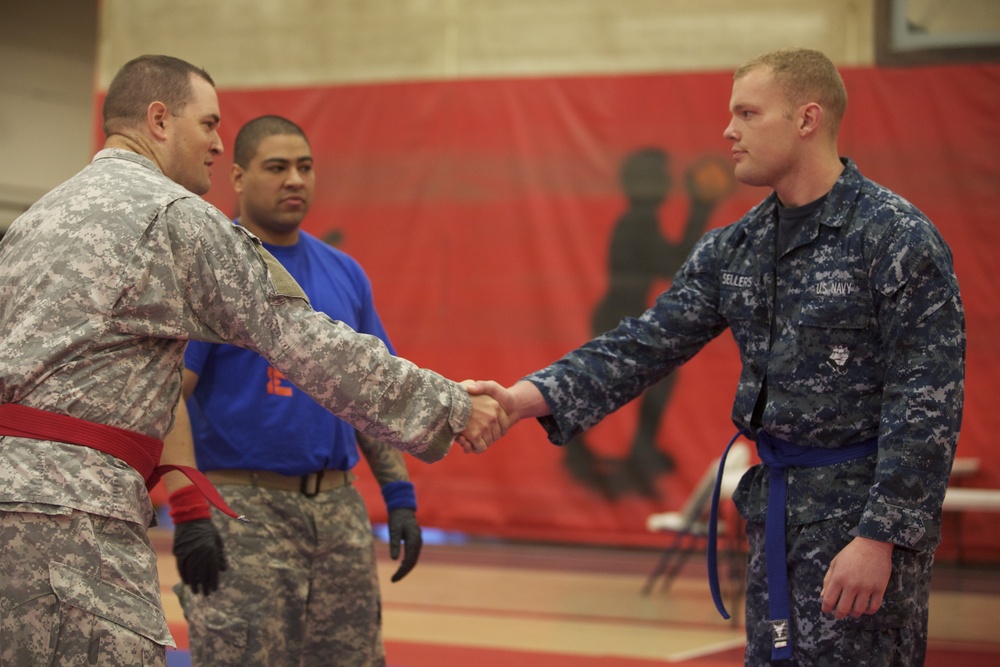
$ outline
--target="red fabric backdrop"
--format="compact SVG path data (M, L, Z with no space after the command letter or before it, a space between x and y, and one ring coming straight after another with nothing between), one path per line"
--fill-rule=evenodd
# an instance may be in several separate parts
M231 142L241 124L264 113L282 114L298 122L309 135L316 160L318 197L304 229L331 240L360 260L370 274L381 315L400 354L456 380L474 377L511 383L591 337L591 316L608 284L608 244L615 221L627 208L618 173L624 159L639 147L656 147L668 154L674 188L658 212L660 232L671 241L679 240L691 206L684 173L705 156L728 159L729 144L721 135L728 121L730 73L429 82L262 90L219 90L227 155L218 164L208 199L230 214L235 206L228 179ZM843 72L851 100L842 132L841 153L852 157L866 175L909 198L935 221L952 248L968 315L967 402L959 455L980 457L982 470L964 483L1000 488L1000 463L993 455L993 434L1000 432L1000 413L993 405L994 380L1000 373L1000 354L992 333L1000 313L994 254L1000 247L1000 162L996 120L1000 115L1000 65L978 65L899 69L850 69ZM655 479L655 495L625 492L611 499L576 481L566 469L563 450L549 444L537 423L522 423L484 456L464 456L458 449L434 466L409 459L424 525L482 534L535 539L640 545L661 543L644 530L648 513L678 507L733 431L728 417L738 372L738 354L727 333L682 369L659 426L658 447L672 456L677 467ZM587 440L601 457L624 457L637 421L637 406L631 403L592 431ZM995 515L969 515L965 520L965 555L1000 558L1000 536ZM739 185L710 213L709 228L732 222L768 193ZM384 518L384 508L369 474L362 473L361 486L375 520ZM658 280L651 295L668 283Z

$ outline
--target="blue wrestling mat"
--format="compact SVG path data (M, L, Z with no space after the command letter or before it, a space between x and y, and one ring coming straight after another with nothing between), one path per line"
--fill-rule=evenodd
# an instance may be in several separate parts
M167 667L191 667L192 663L191 664L190 652L185 650L168 650L166 653L166 659Z

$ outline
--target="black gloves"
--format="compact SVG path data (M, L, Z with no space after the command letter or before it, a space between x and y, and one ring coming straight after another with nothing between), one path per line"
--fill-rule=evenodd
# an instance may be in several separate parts
M422 534L413 509L405 508L389 510L388 521L390 544L390 555L393 560L398 559L401 541L405 543L404 557L399 567L390 580L394 583L397 582L407 575L417 563L422 546Z
M189 586L196 594L200 592L206 596L218 589L220 572L228 569L221 537L210 519L195 519L190 521L175 524L173 547L173 552L182 581Z

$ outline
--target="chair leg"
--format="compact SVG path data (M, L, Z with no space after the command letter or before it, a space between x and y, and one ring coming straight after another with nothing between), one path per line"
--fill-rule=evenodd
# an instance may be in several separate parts
M677 556L674 560L672 568L667 573L664 578L661 587L661 591L667 592L686 561L697 549L695 547L695 536L688 535L688 545L678 551Z
M656 581L667 569L672 559L677 555L679 547L683 538L683 533L677 532L675 536L674 540L670 546L665 549L657 565L648 577L641 591L642 595L648 595L652 589Z

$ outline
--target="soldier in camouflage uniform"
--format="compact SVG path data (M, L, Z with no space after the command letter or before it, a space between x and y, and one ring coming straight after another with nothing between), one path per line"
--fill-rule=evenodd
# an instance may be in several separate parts
M736 223L706 233L656 305L507 389L488 381L474 388L497 396L514 421L537 416L555 444L568 442L691 358L710 340L730 328L741 352L742 370L731 418L741 431L756 439L763 464L753 467L741 481L734 498L747 523L749 547L746 664L910 666L923 664L927 638L927 611L933 554L940 538L941 508L956 447L963 402L966 324L950 251L932 223L909 202L862 176L850 160L839 158L835 141L847 98L838 72L823 54L806 50L785 50L761 56L735 71L728 138L732 142L737 180L775 191ZM768 531L777 527L776 549L764 549ZM784 490L785 502L775 504L771 490ZM783 597L787 612L777 616ZM779 585L787 576L787 594Z
M155 554L145 532L153 517L144 474L121 458L150 456L164 464L190 460L192 452L159 451L180 394L182 358L187 339L235 343L255 350L320 403L361 430L429 462L443 456L458 433L470 436L462 446L479 452L503 432L507 420L499 409L470 397L462 386L391 355L378 338L362 335L312 310L297 285L252 236L198 196L208 190L212 160L221 153L218 103L211 77L181 60L163 56L143 56L125 65L109 87L104 110L106 145L89 166L45 196L13 224L0 245L0 535L3 577L0 583L0 665L42 664L165 665L165 646L172 644L161 606ZM50 416L61 431L58 438L25 434L24 414ZM114 442L89 437L114 433Z

